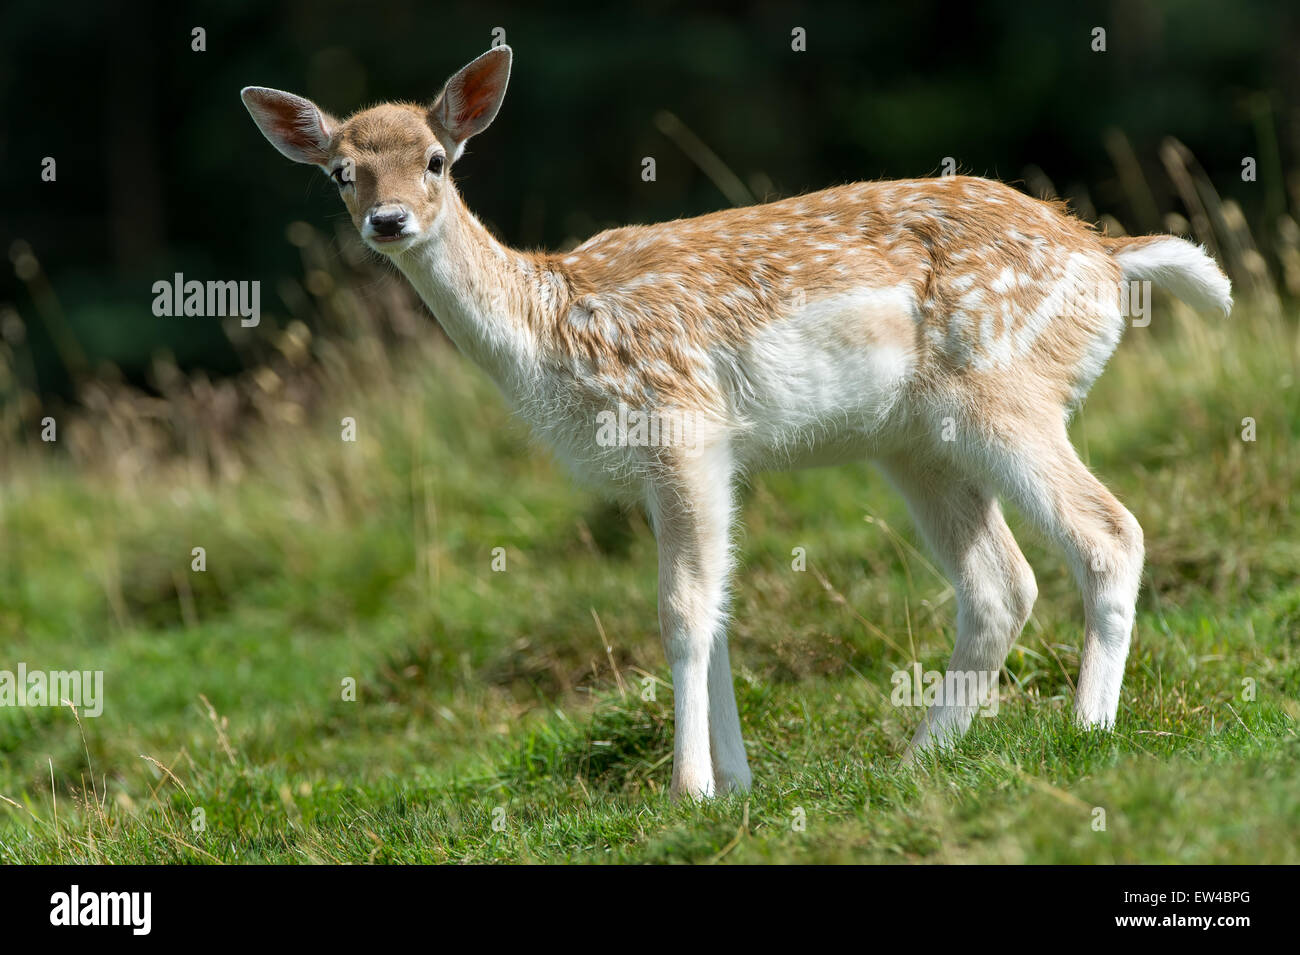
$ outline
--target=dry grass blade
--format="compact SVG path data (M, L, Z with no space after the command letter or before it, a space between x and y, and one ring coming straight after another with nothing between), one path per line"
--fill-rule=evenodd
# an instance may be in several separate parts
M144 754L140 754L140 758L147 760L154 765L164 773L166 777L173 781L188 798L190 794L184 785L167 766L155 758Z
M205 695L199 693L199 697L207 709L207 715L215 730L219 744L226 755L231 765L237 765L237 760L235 754L223 727L223 722L210 702Z
M590 611L597 628L603 644L609 664L613 673L621 698L626 699L627 693L624 681L615 660L611 645L599 616L594 607L590 607Z
M668 111L661 111L655 117L656 127L677 145L689 159L696 164L734 206L740 207L754 204L757 200L736 174L697 136L674 114Z

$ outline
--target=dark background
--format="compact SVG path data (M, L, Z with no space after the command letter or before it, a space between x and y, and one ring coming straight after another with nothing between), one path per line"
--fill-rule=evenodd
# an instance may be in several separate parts
M729 201L654 121L659 110L670 110L723 160L760 200L860 179L933 175L948 155L966 172L994 176L1044 192L1035 167L1087 218L1111 214L1132 231L1156 231L1179 205L1157 156L1163 136L1187 144L1222 195L1239 200L1267 255L1270 231L1300 184L1287 176L1300 152L1300 5L1265 0L1035 4L997 0L973 6L943 2L714 5L578 3L557 12L534 4L390 2L60 3L25 0L5 5L0 33L0 164L4 171L0 311L22 319L35 392L70 393L73 374L114 365L136 381L157 349L169 348L183 367L232 372L239 362L217 321L153 317L151 284L181 270L189 279L262 279L263 323L275 323L277 278L302 274L298 251L286 241L286 225L302 219L331 234L349 225L331 184L316 170L287 162L261 137L237 97L243 85L267 85L307 95L338 116L385 99L431 100L447 76L490 45L497 26L517 52L510 92L493 128L476 140L454 172L469 206L511 244L557 247L610 225L699 214ZM1122 130L1148 177L1158 208L1137 208L1118 181L1106 131ZM10 265L22 249L37 257L43 277L23 280ZM1241 182L1243 156L1259 159L1259 181ZM641 181L641 158L657 158L657 182ZM39 178L44 156L57 159L57 182ZM807 52L791 51L791 29L807 30ZM191 29L206 28L206 53L191 50ZM1107 52L1093 52L1091 30L1107 30ZM76 347L56 348L52 339L65 326Z

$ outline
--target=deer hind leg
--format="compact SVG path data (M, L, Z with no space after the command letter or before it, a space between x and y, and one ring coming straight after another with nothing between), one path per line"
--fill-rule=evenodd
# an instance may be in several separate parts
M1112 727L1115 721L1132 630L1144 556L1143 533L1137 521L1083 464L1070 444L1063 424L1048 430L1023 428L1018 448L985 447L990 468L1008 498L1064 550L1083 597L1086 617L1084 645L1075 705L1075 720L1086 726Z
M689 454L674 454L651 482L648 507L658 542L659 560L659 609L662 639L673 679L675 721L674 762L671 793L676 797L707 798L718 789L748 788L750 778L731 679L725 634L727 585L729 574L733 468L728 448L723 442Z
M975 713L996 703L983 690L996 690L997 675L1031 611L1037 592L1035 577L1006 524L996 498L977 483L948 466L898 458L881 462L881 467L906 500L915 523L955 590L957 607L957 636L945 679L943 697L927 711L904 756L909 760L917 751L953 743L966 732Z
M725 631L720 629L712 647L709 668L709 718L711 751L716 788L719 793L749 791L752 780L744 745L729 659L729 651Z

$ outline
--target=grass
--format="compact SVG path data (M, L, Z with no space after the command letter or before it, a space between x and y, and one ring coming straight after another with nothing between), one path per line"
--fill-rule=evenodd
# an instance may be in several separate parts
M80 718L69 708L0 708L0 862L1300 862L1300 514L1294 492L1300 484L1300 334L1293 318L1243 307L1228 321L1203 320L1167 302L1150 328L1133 328L1074 428L1076 444L1146 528L1148 564L1116 732L1083 732L1068 721L1082 628L1082 606L1061 559L1011 519L1039 578L1041 597L1003 675L1000 715L977 723L958 749L909 769L898 758L920 712L890 705L890 673L915 661L941 670L953 643L953 592L920 551L902 506L867 465L756 478L746 492L731 645L756 790L695 807L668 801L673 699L657 638L654 543L642 517L605 507L578 488L530 441L480 374L425 331L393 349L377 334L307 342L291 324L247 389L256 414L235 433L186 421L179 450L132 432L149 416L107 402L97 417L65 425L61 445L12 445L0 467L0 668L104 670L104 715ZM352 314L386 287L355 292L316 281L318 306ZM342 417L356 418L358 441L340 440ZM193 547L205 548L206 571L191 570ZM795 547L806 549L807 571L791 568ZM1243 418L1255 420L1256 441L1242 441ZM505 571L493 571L494 548L504 548Z

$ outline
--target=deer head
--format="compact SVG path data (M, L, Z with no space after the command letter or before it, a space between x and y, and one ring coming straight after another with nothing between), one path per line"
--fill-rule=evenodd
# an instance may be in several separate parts
M343 122L336 119L307 99L274 89L250 86L241 91L242 100L263 134L284 155L293 161L317 166L336 181L339 192L364 242L380 253L391 255L439 238L445 208L455 194L450 172L470 138L486 129L499 110L508 82L512 58L511 48L503 45L484 53L451 77L430 106L391 102L358 112Z

